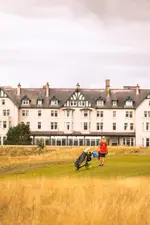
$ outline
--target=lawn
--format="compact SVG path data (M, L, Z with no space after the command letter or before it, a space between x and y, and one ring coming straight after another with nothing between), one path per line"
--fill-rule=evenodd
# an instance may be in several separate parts
M24 162L9 164L0 167L0 178L22 178L45 177L49 178L54 177L67 177L65 176L74 177L83 177L81 176L94 177L110 178L121 177L125 177L146 176L150 176L150 155L111 155L106 158L105 166L102 168L98 166L98 162L99 163L97 159L93 159L91 163L92 165L92 169L85 169L84 167L77 171L75 169L73 161L71 162L68 161L60 162L43 161L43 160L35 162L29 161L31 162Z

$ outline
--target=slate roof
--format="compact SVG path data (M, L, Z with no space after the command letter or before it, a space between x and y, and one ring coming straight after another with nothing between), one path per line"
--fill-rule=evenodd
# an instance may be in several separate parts
M5 87L0 87L2 89L3 89L8 96L14 103L18 108L23 107L22 105L21 107L21 100L25 97L27 97L31 102L30 106L28 107L35 108L40 106L37 106L37 100L39 99L43 99L43 104L42 108L49 108L53 107L54 109L54 106L50 106L50 100L54 98L55 97L59 102L59 106L57 107L61 108L71 96L75 91L78 91L78 89L74 88L49 88L49 97L46 97L46 91L44 87L42 88L21 88L21 93L19 97L17 95L17 88ZM104 89L84 89L80 88L79 91L83 94L86 100L90 103L91 103L91 107L95 108L97 107L96 102L99 98L104 98L105 102L104 106L98 108L115 108L115 107L112 106L112 100L117 100L118 104L117 108L124 108L125 106L125 101L127 98L131 98L134 102L134 106L129 108L137 108L150 92L150 89L140 89L140 94L136 96L136 92L135 88L110 89L110 97L106 97L106 90ZM56 105L55 108L57 108ZM28 106L23 106L26 107Z
M97 137L102 136L107 136L124 137L135 137L135 132L90 132L85 134L85 133L78 132L74 131L75 132L66 133L62 131L31 131L31 134L34 136L64 136L62 135L69 136L99 136Z

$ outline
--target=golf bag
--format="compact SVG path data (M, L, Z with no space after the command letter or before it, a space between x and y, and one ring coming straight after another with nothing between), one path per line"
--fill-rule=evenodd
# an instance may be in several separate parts
M89 165L89 163L87 162L91 161L91 157L92 153L88 152L90 153L84 151L75 162L75 166L77 169L78 170L82 167L83 167L83 166L88 167ZM80 165L85 161L85 164L82 166Z

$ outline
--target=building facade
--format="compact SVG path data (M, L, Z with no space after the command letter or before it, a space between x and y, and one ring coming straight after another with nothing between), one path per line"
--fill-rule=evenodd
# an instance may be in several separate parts
M20 84L16 88L0 86L0 144L3 144L6 137L6 134L10 126L15 126L19 123L23 122L29 125L32 133L32 140L33 144L37 144L41 136L44 140L46 145L57 145L94 146L98 145L101 136L106 136L109 145L150 146L150 89L140 89L139 85L135 86L126 86L121 89L114 89L110 88L110 80L106 80L104 89L89 89L81 88L78 83L75 88L51 88L48 83L41 88L22 88Z

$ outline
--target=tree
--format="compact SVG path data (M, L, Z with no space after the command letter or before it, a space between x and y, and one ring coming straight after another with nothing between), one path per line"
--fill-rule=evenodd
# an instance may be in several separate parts
M10 127L6 135L6 139L4 143L4 144L9 145L30 145L31 143L31 132L29 126L24 124L25 123L21 123L14 127Z

